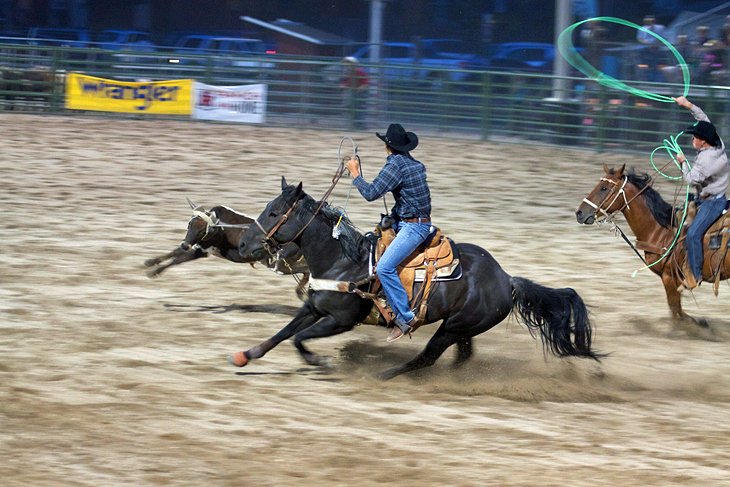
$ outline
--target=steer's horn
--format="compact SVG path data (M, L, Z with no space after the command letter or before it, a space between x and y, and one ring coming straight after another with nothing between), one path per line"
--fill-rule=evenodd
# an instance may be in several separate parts
M187 202L188 202L192 209L196 209L198 206L187 197L186 198Z

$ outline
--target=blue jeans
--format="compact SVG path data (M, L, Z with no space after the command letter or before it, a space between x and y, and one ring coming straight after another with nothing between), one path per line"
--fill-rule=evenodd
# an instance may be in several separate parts
M395 313L396 324L402 329L415 316L409 306L408 297L397 273L397 266L417 248L429 235L431 231L431 225L427 223L417 223L397 222L394 226L396 237L383 254L377 264L376 272L380 280L388 302Z
M724 194L700 201L696 215L687 232L685 244L690 267L695 277L698 282L702 280L703 254L703 245L704 235L706 231L722 213L725 207L727 200Z

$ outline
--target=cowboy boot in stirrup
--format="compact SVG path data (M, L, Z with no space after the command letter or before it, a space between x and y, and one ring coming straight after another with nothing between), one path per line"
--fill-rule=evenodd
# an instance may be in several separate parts
M681 292L686 289L687 290L692 290L698 287L699 283L696 279L691 269L690 270L688 265L683 267L684 281L679 285L678 291Z
M388 343L393 342L401 338L408 333L409 337L413 328L412 325L416 320L416 316L406 324L401 324L394 322L392 329L386 340Z

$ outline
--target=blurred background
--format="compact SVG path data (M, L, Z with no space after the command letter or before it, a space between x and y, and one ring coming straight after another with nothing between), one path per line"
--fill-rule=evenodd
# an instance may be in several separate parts
M482 138L531 139L537 142L581 145L601 151L613 147L641 150L680 123L671 107L601 86L568 66L556 50L557 35L571 24L599 16L617 17L646 27L670 42L683 57L679 58L653 37L632 28L608 22L584 22L573 32L573 48L599 71L648 92L675 96L691 85L690 95L715 119L726 117L730 76L730 2L678 0L287 0L0 0L0 109L8 111L43 111L66 114L63 100L65 73L76 72L123 81L140 81L190 78L214 85L266 84L268 91L266 124L367 130L397 119L426 132ZM682 63L689 68L690 78L683 73Z
M286 19L336 34L353 42L367 42L372 1L365 0L128 0L0 0L0 24L5 34L24 34L32 27L61 27L97 31L107 29L130 29L149 32L158 44L174 43L176 37L185 33L230 34L268 38L271 32L240 20L240 16L249 16L267 21ZM417 36L457 38L466 46L475 51L492 42L525 41L550 42L553 38L554 0L381 0L384 6L383 29L387 41L407 41ZM583 18L598 16L614 16L640 23L645 15L653 15L662 25L669 25L684 12L706 12L727 2L700 0L572 0L572 7L576 15Z

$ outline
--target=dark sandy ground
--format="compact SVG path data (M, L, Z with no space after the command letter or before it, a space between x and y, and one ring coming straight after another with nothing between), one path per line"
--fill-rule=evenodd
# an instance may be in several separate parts
M172 249L182 238L190 212L185 196L208 207L221 204L255 215L278 193L282 173L314 196L324 194L336 165L341 133L177 122L0 114L1 185L0 324L0 484L7 486L201 486L206 485L339 486L715 486L730 485L730 344L730 290L724 282L717 299L706 285L683 302L688 313L710 320L709 332L672 327L659 278L645 271L630 277L640 263L628 247L605 228L579 226L572 211L600 177L603 162L649 168L644 156L606 155L555 148L451 140L425 135L414 154L427 164L434 198L434 220L456 241L472 242L487 248L508 272L554 287L572 286L591 307L598 350L612 354L601 363L544 357L539 343L511 319L475 339L476 355L464 369L452 371L450 350L432 369L381 383L373 374L415 356L436 328L422 327L412 339L386 345L384 329L363 325L350 333L309 343L315 351L332 356L332 371L306 367L288 342L243 370L233 369L224 360L229 351L248 348L273 334L288 321L298 305L293 280L262 269L211 258L174 268L155 280L146 278L143 260ZM370 132L352 134L360 147L366 177L372 177L383 162L382 145ZM362 230L371 230L383 203L366 203L354 191L346 209ZM342 180L332 203L345 205L349 181Z

